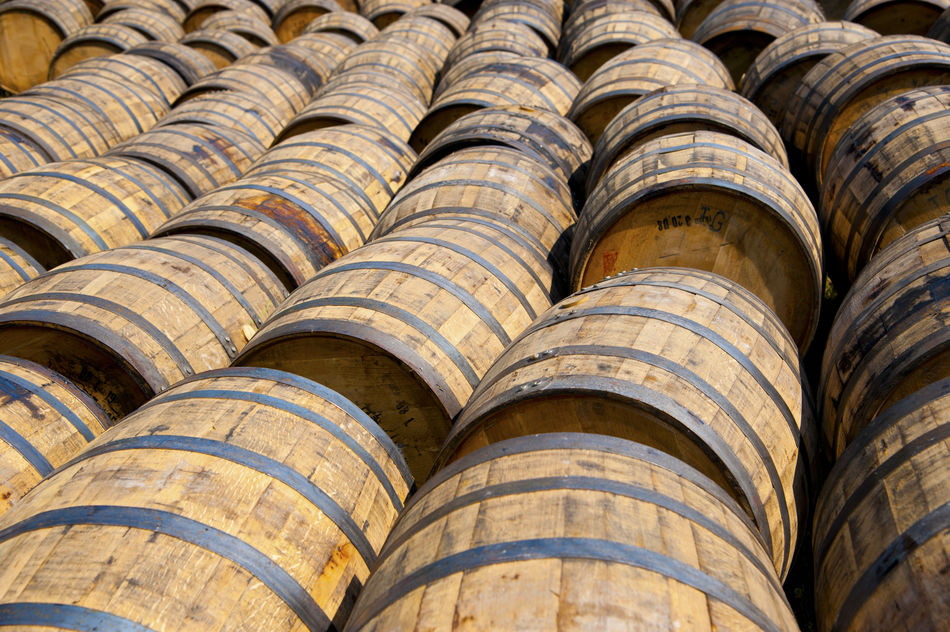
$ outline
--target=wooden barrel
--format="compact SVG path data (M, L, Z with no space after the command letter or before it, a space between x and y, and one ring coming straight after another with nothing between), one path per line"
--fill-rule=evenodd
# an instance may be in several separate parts
M472 19L473 23L487 23L495 21L512 22L525 25L541 37L547 47L547 52L553 52L556 48L561 35L562 13L563 3L527 0L484 0Z
M311 278L324 266L365 243L378 217L377 211L364 201L361 191L344 182L321 173L281 172L246 176L237 182L217 189L199 198L155 231L155 237L180 234L203 234L230 241L250 252L267 265L289 291Z
M407 15L383 29L381 37L390 37L395 36L409 40L430 52L429 57L435 61L437 67L436 74L440 70L457 37L451 29L438 20L423 16L411 16ZM445 6L443 5L427 5L431 6Z
M311 175L319 174L339 181L358 194L375 216L373 223L366 228L365 238L379 216L405 181L416 155L407 144L397 137L375 126L341 125L299 134L274 146L258 159L247 172L247 176L276 173L304 172Z
M926 36L940 15L950 7L950 0L853 0L849 5L842 19L860 24L883 35L908 34Z
M608 125L600 138L588 171L587 190L591 191L611 167L644 143L664 135L703 130L722 132L739 138L769 154L787 168L788 160L781 137L767 117L750 102L731 91L707 86L664 87L648 94L624 108Z
M592 144L596 144L605 127L622 109L641 96L661 87L680 84L697 84L729 89L734 87L729 71L715 55L698 44L681 38L654 41L636 46L616 56L599 68L583 85L567 115L585 132Z
M411 134L425 114L425 105L413 94L400 88L397 81L382 73L372 73L382 78L384 89L380 89L381 82L368 80L339 82L331 81L324 87L323 91L286 126L278 139L282 142L300 134L338 125L353 124L366 125L379 128L395 136L404 142L409 140Z
M926 385L950 376L947 348L950 331L944 324L948 302L945 280L950 269L947 241L950 225L945 217L923 224L889 245L863 269L838 311L824 352L819 393L826 445L833 456L839 456L865 426L884 409Z
M705 19L723 0L676 0L676 29L686 38L692 38L695 31Z
M516 22L499 22L474 23L467 33L458 39L445 62L443 72L447 71L465 58L479 53L497 51L506 51L533 58L544 57L548 54L547 48L542 38L529 28Z
M570 71L553 60L522 57L481 67L454 82L435 99L424 117L415 129L408 143L420 153L432 139L461 116L482 108L503 105L522 106L548 110L557 114L566 115L581 87L580 83Z
M173 43L153 41L133 47L127 51L125 55L136 55L150 58L161 62L173 70L190 86L203 77L215 71L216 67L207 57L193 48L179 42Z
M231 10L247 13L256 17L265 24L270 24L271 20L266 11L258 4L250 0L200 0L189 12L183 23L184 30L188 33L202 28L205 20L220 11Z
M38 276L47 270L42 265L22 247L16 242L0 236L0 297L4 296L27 281Z
M122 11L143 9L160 12L172 17L179 26L186 16L183 6L174 0L107 0L95 15L96 20L101 22Z
M803 26L820 23L823 17L819 9L796 1L780 0L725 0L710 13L691 36L692 40L701 44L716 54L728 68L735 84L739 84L744 74L760 53L778 37Z
M563 46L587 28L588 22L598 20L606 15L618 15L630 12L642 11L662 17L661 12L648 0L584 0L574 4L562 27L562 36L559 45L559 51L563 51Z
M304 33L310 23L317 18L332 12L343 12L344 10L336 0L290 0L283 4L276 14L272 23L273 29L280 41L285 43Z
M946 131L950 86L935 86L906 92L882 102L857 119L841 138L831 156L821 192L820 216L826 239L842 277L852 282L862 268L884 247L922 223L945 214L950 206L950 174L948 170L950 134Z
M234 365L278 368L306 376L341 392L373 417L402 450L416 479L423 480L429 471L453 419L482 376L506 345L549 305L554 270L514 232L501 225L474 224L463 218L432 221L379 238L326 266L285 301L238 357Z
M710 480L682 462L640 444L608 437L567 433L551 433L507 441L485 449L439 473L416 494L399 519L346 627L355 632L380 632L384 630L463 629L467 623L494 630L623 630L730 629L797 630L795 619L755 528L737 505Z
M0 356L0 479L0 516L18 504L21 498L45 477L72 458L89 442L111 425L111 421L94 400L63 376L38 364L9 356Z
M216 68L221 69L231 64L238 59L255 51L258 47L239 35L229 31L200 29L189 33L179 42L196 50L208 58Z
M642 11L631 11L620 14L608 14L586 21L583 28L575 30L570 39L563 40L561 52L557 55L560 62L571 69L583 83L602 65L618 54L634 46L655 40L673 38L680 36L675 29L668 21L653 13Z
M92 23L92 15L83 0L7 0L0 4L0 58L3 62L0 66L0 87L12 93L18 93L46 80L50 64L55 50L63 40L83 27Z
M50 268L82 256L144 239L156 228L186 205L190 198L177 182L158 168L132 159L117 157L102 157L54 163L17 174L0 182L0 234L19 245L45 268Z
M350 38L332 32L320 32L318 33L306 33L294 39L292 43L302 46L323 56L330 62L330 66L334 68L343 60L356 45Z
M370 21L358 14L344 11L328 13L311 21L304 30L303 34L318 33L329 33L343 36L352 40L357 45L374 37L379 31Z
M571 290L577 290L623 271L659 263L709 270L733 280L754 293L776 312L804 353L817 327L823 284L818 217L800 185L776 159L740 139L719 132L699 131L663 136L640 146L615 165L591 192L575 230L571 251Z
M40 94L22 95L0 99L0 130L24 139L41 150L48 159L43 162L90 157L98 155L121 140L117 131L100 109L90 106L87 102L71 98L62 91L47 90ZM54 87L51 81L45 87Z
M70 35L57 47L50 64L48 79L54 79L60 76L73 65L87 59L119 53L148 40L142 33L130 27L120 24L91 24Z
M844 452L827 479L816 509L814 531L818 625L820 630L909 630L941 629L949 613L947 596L950 585L942 570L948 545L950 494L945 475L950 464L948 434L950 380L945 379L921 389L882 412Z
M339 75L350 71L363 70L372 70L384 73L399 79L405 89L416 96L422 103L427 104L431 98L436 76L439 70L437 61L423 45L400 37L388 38L377 37L357 47L336 67L335 74Z
M184 91L175 102L177 106L201 95L223 91L247 93L263 96L273 104L273 113L284 122L288 121L308 103L310 96L309 88L292 73L268 65L239 63L219 70L195 83Z
M933 23L930 29L926 34L930 38L936 39L945 43L950 43L950 8L941 13Z
M193 123L179 123L159 127L117 146L109 152L109 156L131 157L159 167L177 181L192 198L236 180L267 149L257 139L237 129Z
M715 274L682 268L649 268L619 275L570 296L542 315L510 346L484 377L455 423L437 464L442 465L491 443L536 432L586 432L611 435L642 442L685 462L713 479L745 508L766 540L767 549L779 575L784 579L797 541L800 520L807 505L806 491L807 457L815 454L817 437L800 370L796 344L768 307L741 286Z
M401 188L381 217L373 235L373 239L419 224L448 219L463 219L474 224L502 225L518 235L542 259L551 261L560 274L566 271L569 241L565 234L576 219L571 202L571 194L566 182L548 167L527 153L501 146L460 148L414 177ZM559 296L562 288L558 285L555 294Z
M445 90L477 70L498 63L517 62L523 55L509 51L497 50L499 51L483 51L466 56L450 66L444 66L433 94L433 102L437 100Z
M0 178L4 178L24 170L32 168L47 163L50 159L40 147L23 135L11 129L6 129L0 126Z
M170 104L183 92L187 85L180 75L167 65L157 60L145 56L121 54L92 58L70 67L62 77L67 78L84 78L95 83L101 76L135 88L136 93L144 94L141 89L148 90L160 97L160 106L152 106L160 118L170 108ZM147 94L141 99L147 103L153 103L154 99ZM40 91L50 86L44 86L34 89ZM151 123L143 123L142 128L147 124L150 128ZM63 85L61 81L54 85Z
M805 75L790 102L780 129L793 162L800 161L805 170L799 177L813 178L820 189L825 167L836 144L847 129L865 112L890 97L913 88L950 83L950 46L928 38L907 35L879 37L855 43L832 53L819 62Z
M592 148L583 133L565 117L547 110L520 106L499 106L477 110L463 116L447 127L429 143L414 164L410 173L410 179L457 150L473 146L493 146L498 145L518 150L545 164L571 185L578 185L583 182L584 171L592 155Z
M280 42L268 23L263 22L256 17L246 13L232 10L218 11L203 22L202 29L209 30L222 30L231 32L241 36L257 47L276 45Z
M435 20L439 22L451 30L456 38L461 37L468 29L471 23L469 17L457 9L447 4L441 3L430 3L414 8L405 14L404 18L426 17Z
M410 10L430 3L432 0L362 0L358 1L359 13L372 22L378 29L382 29L394 22Z
M236 65L257 64L274 67L289 73L298 79L304 86L311 97L327 82L332 73L331 62L324 57L317 55L307 48L294 44L282 44L275 46L265 47L238 60Z
M876 37L876 33L865 27L848 22L824 22L816 24L810 24L793 30L778 37L762 51L745 73L740 86L741 94L754 103L767 115L774 124L780 125L795 91L806 73L824 57L850 44Z
M184 36L184 31L179 20L161 10L143 7L134 7L113 13L98 21L104 24L121 24L134 29L143 35L149 40L156 40L168 42L176 42Z
M154 395L195 373L227 366L287 292L267 267L244 250L225 241L207 236L184 235L150 240L94 254L60 266L12 291L0 304L0 340L9 354L42 364L66 376L93 397L114 420L128 414Z
M286 122L272 111L274 106L270 100L261 95L250 92L224 91L210 91L190 99L178 106L161 120L159 126L195 123L213 127L220 127L236 129L255 138L262 147L270 146Z
M340 629L408 493L412 481L395 446L364 413L335 393L315 383L284 373L255 369L232 369L204 374L160 396L110 430L36 489L33 495L9 513L0 534L0 558L9 572L0 582L0 613L12 625L90 629L89 620L118 629L196 631L240 625L274 631ZM39 560L37 536L53 547Z

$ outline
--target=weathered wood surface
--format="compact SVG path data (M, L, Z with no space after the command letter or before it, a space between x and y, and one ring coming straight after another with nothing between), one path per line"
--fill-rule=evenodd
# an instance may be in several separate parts
M12 355L37 362L64 375L93 396L114 420L136 409L151 396L198 372L226 366L286 293L276 277L256 257L225 241L203 236L178 236L146 241L90 255L61 266L11 292L0 304L0 345Z
M505 226L476 224L465 219L444 219L406 228L377 239L329 264L291 295L251 341L235 362L239 365L278 368L314 379L339 391L369 413L403 450L415 478L424 480L449 429L452 417L457 414L480 379L508 343L551 304L550 293L554 273L549 263Z
M563 19L563 3L532 0L483 0L478 10L472 18L472 22L476 23L501 22L511 22L525 25L540 36L546 44L548 52L553 52L557 47L561 34L561 26Z
M0 516L19 503L22 497L45 477L72 458L89 442L111 425L111 420L91 398L62 375L32 362L8 356L0 356Z
M251 136L256 139L261 146L266 147L271 145L288 120L280 116L280 112L275 112L273 102L265 95L250 91L210 90L189 99L178 105L168 114L161 119L158 127L188 123L195 123L213 127L233 128Z
M447 4L441 3L430 3L415 8L406 13L404 18L424 17L436 20L443 24L451 30L456 38L461 37L468 29L471 23L470 19L463 13L457 9Z
M18 244L44 267L51 268L79 257L146 239L150 232L183 208L189 202L189 195L172 177L150 164L123 157L101 157L87 160L75 160L50 164L0 181L0 235Z
M950 376L950 358L945 351L950 331L944 323L950 306L947 277L950 270L949 223L945 216L921 225L883 249L862 271L838 311L824 352L819 393L826 446L834 457L839 456L865 425L885 408L928 384Z
M514 22L497 21L499 22L486 22L472 25L467 32L457 40L443 67L443 73L465 58L482 52L493 51L509 51L527 57L545 57L548 51L544 40L536 33L525 25Z
M63 78L75 78L97 83L100 77L107 78L126 84L130 88L134 88L137 94L142 95L141 99L153 109L156 117L161 118L169 109L171 105L188 85L176 71L161 61L139 55L121 54L99 57L83 61L71 67L64 73ZM137 129L148 130L154 117L146 118L142 114L135 117L139 124L134 134L128 132L131 136L140 133ZM110 112L110 121L118 124L120 109L114 106ZM160 102L156 104L153 97L143 91L148 91L160 97ZM127 107L137 108L131 104ZM51 84L59 85L58 81Z
M792 96L806 73L824 57L850 44L876 37L877 33L859 25L848 22L821 22L800 27L778 37L759 54L743 76L740 86L740 93L754 103L777 125L781 124Z
M387 542L377 568L360 597L346 628L349 632L379 632L395 630L497 630L501 631L676 630L750 629L794 632L797 625L757 533L747 517L717 485L684 463L642 445L609 437L574 434L544 434L508 441L483 450L437 474L410 502Z
M173 18L176 23L180 25L186 15L186 11L183 4L181 4L175 0L107 0L95 15L96 20L101 22L119 12L130 9L143 9L161 12Z
M242 36L255 46L260 47L279 44L280 40L267 22L263 22L256 16L243 12L231 10L219 11L208 17L202 24L202 30L225 30Z
M0 237L0 298L17 288L27 281L38 276L46 271L45 267L41 264L20 245L4 237Z
M374 37L379 31L370 21L358 14L344 11L329 13L311 21L303 32L304 34L317 33L327 33L341 35L352 40L357 45Z
M417 7L429 4L432 0L361 0L358 2L359 8L359 13L368 19L379 29L383 29L397 20L406 13Z
M948 436L950 413L950 382L945 379L921 389L882 412L847 448L830 474L816 508L814 527L817 615L820 630L891 632L942 629L950 612L950 583L945 572L950 544L950 489L946 475L950 462L950 442Z
M237 61L237 65L250 64L256 64L274 67L291 74L303 83L312 98L329 79L332 74L334 65L333 60L321 55L314 55L311 50L294 43L288 43L275 46L264 47L252 53Z
M344 10L336 0L290 0L282 5L274 17L272 25L275 33L280 41L285 43L305 32L311 22L317 18L333 12L343 12Z
M102 436L5 516L0 532L0 558L5 571L0 581L0 610L8 621L83 630L82 620L127 629L199 631L218 630L326 631L340 629L408 493L412 481L396 448L377 426L351 403L322 386L293 375L258 369L230 369L201 375L152 400Z
M112 13L101 19L97 15L97 21L104 24L120 24L131 27L144 35L150 40L157 40L171 43L176 42L184 36L184 31L179 20L167 13L157 8L150 8L146 5L142 7L131 7Z
M716 481L744 507L765 538L776 569L782 578L787 573L807 503L808 469L818 444L815 423L804 391L796 345L774 313L743 288L717 275L679 268L650 268L617 276L568 297L540 317L505 352L483 379L454 425L437 464L442 464L503 439L539 432L565 431L607 434L642 442L684 461Z
M728 277L759 296L785 323L802 352L808 347L817 326L823 285L821 240L817 215L800 185L776 159L740 139L719 132L699 131L659 137L640 146L615 165L592 191L578 221L571 247L571 290L577 290L622 271L661 263L707 270Z
M605 127L622 109L643 95L664 86L682 84L701 84L732 90L734 85L727 69L712 52L693 42L679 38L649 42L636 46L614 57L591 75L577 95L567 115L583 130L593 144L597 142Z
M228 31L199 29L189 33L180 40L181 43L194 49L209 59L217 69L221 69L230 65L238 59L255 51L258 47L239 35Z
M189 86L215 71L216 67L210 59L193 48L179 42L174 43L153 41L129 49L125 54L144 56L160 61L174 70Z
M74 65L88 59L120 53L136 45L149 41L144 34L128 26L120 24L92 24L84 27L63 40L54 52L49 68L48 79L56 79Z
M274 113L283 120L288 120L304 108L311 96L308 87L292 73L260 64L248 64L238 63L231 66L221 69L197 82L184 91L175 102L176 106L198 95L225 90L240 92L248 92L264 96L274 104Z
M50 161L50 157L41 149L39 145L14 129L5 128L0 124L0 178L4 178L19 172L45 164Z
M227 10L241 11L258 18L262 22L269 25L271 20L266 11L258 4L250 0L200 0L189 12L183 23L184 30L188 33L202 28L203 22L210 17L220 11Z
M405 38L380 35L372 40L357 46L335 69L336 75L358 70L375 70L398 78L408 92L416 96L423 103L427 104L431 98L435 80L448 49L441 52L414 41ZM450 35L447 29L443 28L445 34Z

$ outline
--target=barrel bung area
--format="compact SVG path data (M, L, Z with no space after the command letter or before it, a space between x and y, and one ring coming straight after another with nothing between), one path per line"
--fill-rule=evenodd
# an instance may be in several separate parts
M163 632L667 632L674 630L801 632L910 632L946 629L950 609L950 0L0 0L0 630Z

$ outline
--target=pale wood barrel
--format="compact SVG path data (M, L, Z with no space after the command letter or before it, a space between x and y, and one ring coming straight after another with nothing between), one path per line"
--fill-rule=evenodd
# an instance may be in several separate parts
M378 29L382 29L396 21L406 13L417 7L429 4L432 0L361 0L358 2L359 8L359 13L372 22Z
M231 32L241 36L257 47L269 46L279 44L280 40L271 28L269 24L250 14L232 10L226 10L217 12L205 20L202 25L203 30L222 30Z
M199 29L189 33L180 40L181 43L194 49L206 57L219 69L223 69L242 57L256 51L258 47L239 35L228 31Z
M874 106L890 97L913 88L950 83L950 46L925 37L907 35L879 37L855 43L828 55L807 73L790 101L780 129L792 162L800 161L805 167L799 178L813 178L820 190L825 166L837 142L855 120Z
M344 12L343 7L335 0L291 0L282 5L275 15L272 25L275 33L281 42L286 43L305 32L310 23L317 18L332 12Z
M674 0L648 0L662 16L672 22L674 20L676 11L674 4ZM573 0L572 4L576 6L579 0Z
M203 22L208 18L220 11L233 10L247 13L256 17L265 24L270 24L271 20L266 11L258 4L250 0L200 0L189 12L183 23L184 30L188 33L202 28Z
M446 60L443 68L444 72L469 56L485 52L506 51L533 58L543 58L548 54L547 47L543 39L529 28L519 23L495 21L473 24L466 33L458 39Z
M341 392L373 417L403 450L415 478L424 480L456 415L496 356L541 312L549 306L554 269L514 232L503 226L476 224L463 218L432 221L387 235L351 252L327 266L292 294L258 332L234 363L241 366L262 366L290 371L318 381Z
M95 401L65 377L38 364L9 356L0 356L0 459L0 517L19 503L23 496L44 478L71 459L87 444L113 423Z
M780 125L793 95L804 76L815 64L828 55L850 44L876 37L877 33L859 25L848 22L824 22L800 27L778 37L758 55L743 77L739 92L758 106L776 125Z
M941 14L950 7L950 0L853 0L849 5L842 19L863 25L883 35L904 34L927 35L934 24Z
M161 119L169 109L171 104L185 89L188 85L175 70L158 60L139 55L120 54L100 57L83 61L69 68L63 76L65 78L84 79L96 83L101 76L135 87L135 93L142 95L141 100ZM138 115L139 127L144 130L150 127L153 119ZM157 106L153 97L148 92L155 93L160 99ZM117 116L111 115L109 120L116 120ZM54 85L62 85L60 81ZM114 106L110 111L116 111ZM122 101L132 100L127 98Z
M643 144L615 165L592 191L577 223L571 249L571 289L577 290L625 270L662 263L706 270L726 276L754 293L778 314L803 352L807 348L816 330L823 288L821 239L817 215L800 185L776 159L740 139L719 132L701 131L664 136Z
M83 27L92 23L93 17L83 0L8 0L0 4L0 58L3 62L0 66L0 87L12 93L18 93L46 80L50 64L55 50L63 40Z
M817 431L803 384L796 344L769 308L742 287L718 275L684 268L649 268L613 277L570 296L542 315L512 344L485 375L455 423L436 465L442 465L493 442L536 432L564 431L606 434L642 442L683 460L717 482L745 508L765 538L776 570L784 579L794 552L807 499L808 458L816 454Z
M706 17L690 38L716 54L730 70L734 83L738 85L746 71L760 53L778 37L803 26L822 22L823 16L817 8L797 1L781 0L724 0Z
M485 629L578 632L585 630L683 630L749 629L793 632L799 628L755 528L734 502L716 484L686 464L643 445L610 437L554 432L511 440L488 447L438 473L416 494L399 519L345 629L354 632Z
M239 65L250 64L258 64L275 67L296 77L305 87L311 98L329 79L332 74L334 65L331 59L321 55L314 55L313 51L297 44L289 43L262 48L242 58L235 63Z
M815 591L819 630L889 631L936 630L944 626L950 611L950 584L943 570L948 548L950 493L945 475L950 463L950 435L947 421L950 416L950 380L944 379L919 390L880 413L844 452L829 475L817 505L814 522L814 543L816 570Z
M419 43L399 37L379 37L358 46L335 68L336 76L352 71L361 71L366 70L377 71L397 78L407 91L416 96L422 103L427 104L431 98L436 76L440 68L439 59L429 50Z
M361 15L344 11L329 13L312 20L304 30L303 34L316 33L330 33L344 36L359 44L374 37L379 31L371 22Z
M500 145L521 151L547 165L574 188L583 182L584 170L592 155L592 148L583 133L567 118L547 110L522 106L498 106L477 110L461 117L438 134L425 148L412 167L410 178L456 151L467 147ZM580 207L579 196L575 196L575 206Z
M0 237L0 298L29 280L38 276L46 271L45 267L41 264L21 246L17 243L4 237Z
M248 91L209 91L190 99L177 106L159 122L159 126L174 125L185 123L195 123L213 127L233 128L251 136L263 147L270 146L287 121L273 112L274 108L273 103L263 95Z
M4 178L14 174L49 162L50 158L37 144L13 129L6 129L0 126L0 178Z
M159 127L119 145L109 152L109 156L129 157L146 162L163 170L177 181L192 198L238 179L266 149L255 137L236 129L192 123L179 123Z
M768 153L787 168L788 160L780 134L764 114L750 102L731 91L707 86L676 86L659 89L648 94L624 108L606 127L598 142L588 171L587 190L592 191L605 173L632 151L644 143L664 135L701 130L717 131L735 136Z
M490 66L497 63L506 63L519 60L519 58L524 56L512 51L502 50L490 50L470 54L450 66L448 64L444 66L433 94L433 101L437 100L445 90L478 69Z
M662 17L662 12L648 0L584 0L574 4L562 27L562 36L559 49L568 41L577 35L580 31L584 30L589 21L596 20L606 15L623 14L629 12L644 11Z
M403 141L408 141L413 131L425 114L426 106L415 94L409 92L402 87L402 82L382 72L360 71L360 77L355 79L342 75L326 84L315 99L287 124L277 140L283 142L297 135L338 125L355 124L372 126L391 134Z
M18 244L47 269L82 256L146 239L152 231L184 207L190 197L175 180L158 168L132 159L117 157L102 157L55 163L20 173L0 182L0 234Z
M861 272L837 313L823 357L819 393L826 446L834 457L839 456L862 429L885 408L926 385L950 376L950 356L946 352L949 331L943 324L948 301L944 288L950 262L947 243L950 224L945 216L922 225L885 247Z
M451 84L434 100L425 116L416 127L408 143L419 153L435 136L463 115L482 108L503 105L518 105L549 110L557 114L566 115L582 86L573 73L557 62L547 59L520 57L507 61L479 67Z
M165 12L158 9L143 7L132 7L113 13L102 19L97 19L100 23L109 24L122 24L130 27L141 33L148 39L169 42L176 42L184 36L184 31L179 20Z
M8 513L0 534L0 557L6 570L18 569L0 580L0 616L19 625L89 629L87 621L125 630L234 630L247 627L264 631L340 630L413 483L397 450L373 421L343 397L318 384L286 373L257 369L230 369L207 373L155 398L101 437L36 489L30 498ZM40 562L36 555L43 542L52 547Z
M680 84L697 84L729 89L734 87L728 70L712 52L693 42L681 38L654 41L636 46L616 56L602 66L584 83L567 115L585 132L592 144L596 144L605 127L622 109L641 96L661 87Z
M441 68L448 54L458 37L451 29L440 21L429 17L418 15L412 16L408 14L383 29L379 39L396 37L409 40L419 45L430 53L428 57L436 63L436 77ZM445 6L443 5L426 5L430 6Z
M134 46L148 41L147 37L131 27L120 24L90 24L64 39L54 52L47 79L56 79L72 66L87 59L120 53Z
M263 96L273 104L273 113L286 123L307 104L311 97L309 87L293 73L265 64L253 64L235 63L204 78L187 88L173 104L177 106L196 96L223 91L231 91Z
M447 4L439 3L430 3L413 9L406 13L404 18L426 17L438 21L447 27L452 31L456 38L460 37L467 31L471 24L470 18L457 9Z
M571 194L566 182L548 167L528 154L515 149L499 146L486 146L461 149L450 154L407 182L399 191L380 218L372 237L377 238L416 225L436 220L461 219L480 224L501 225L518 234L542 259L550 260L561 274L566 270L569 245L565 235L576 219L571 202Z
M247 172L247 176L274 173L304 172L311 175L319 174L341 181L361 197L377 218L404 182L416 155L407 144L391 134L376 127L360 125L340 125L297 135L274 146L258 159Z
M171 68L190 86L203 77L208 75L215 71L216 67L209 58L193 48L179 42L173 43L152 41L129 49L125 54L142 56L157 60Z
M331 67L335 68L357 44L350 38L333 32L314 32L304 34L294 39L293 43L314 51L323 56L330 62Z
M678 33L669 22L656 14L644 11L630 11L619 14L607 14L586 21L583 27L575 30L570 37L562 40L558 60L572 71L583 82L605 63L617 55L634 46L656 40L680 37Z
M180 26L186 15L186 12L183 6L174 0L107 0L99 11L95 15L96 20L101 22L121 11L132 9L143 9L157 11L165 14L173 18L176 23Z
M525 25L541 37L547 47L547 52L555 52L561 35L561 26L563 19L563 3L528 0L484 0L471 20L475 24L495 21L512 22Z
M9 354L42 364L65 375L93 397L114 420L123 417L157 393L194 374L228 365L271 311L286 295L285 289L267 267L244 250L225 241L205 236L185 235L152 240L97 253L60 266L12 291L0 304L0 341Z
M945 214L950 208L948 169L950 136L946 128L950 93L950 86L935 86L905 92L880 103L856 120L840 139L831 156L821 192L820 215L827 243L841 276L849 282L854 280L862 268L884 247L922 223Z

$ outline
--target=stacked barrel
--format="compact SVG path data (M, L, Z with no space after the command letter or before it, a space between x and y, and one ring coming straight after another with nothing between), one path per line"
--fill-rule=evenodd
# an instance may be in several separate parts
M0 99L0 569L0 627L73 629L478 630L796 629L813 615L792 609L782 584L814 549L817 626L824 630L938 629L946 615L946 399L950 390L943 311L948 242L946 113L950 111L950 1L772 0L137 0L7 0L0 5L0 86L15 95ZM820 415L814 415L809 377L816 382Z

